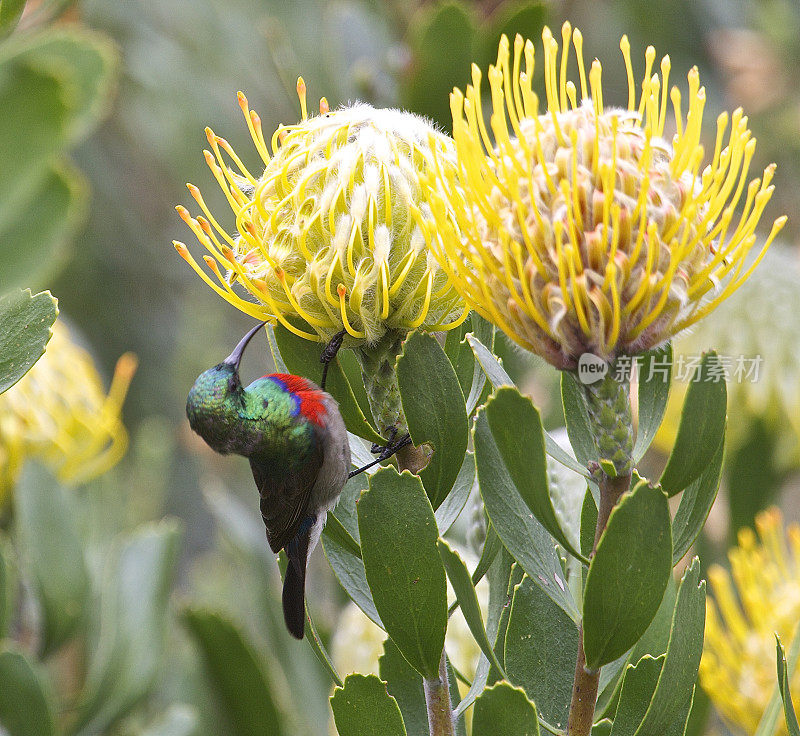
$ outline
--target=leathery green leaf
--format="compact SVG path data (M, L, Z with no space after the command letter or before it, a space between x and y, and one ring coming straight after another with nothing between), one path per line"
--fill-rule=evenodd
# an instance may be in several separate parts
M418 477L406 471L399 475L394 468L385 468L369 478L369 489L362 494L357 507L359 533L365 572L376 608L388 634L409 663L425 677L437 677L447 623L447 607L445 570L437 548L438 531L433 510Z
M32 295L28 289L15 291L0 297L0 395L21 379L42 355L52 334L52 327L58 314L57 301L48 291Z
M674 726L676 714L681 713L691 699L702 653L705 618L705 581L700 579L699 560L695 557L690 567L685 571L679 588L666 655L654 694L646 713L634 736L646 736L650 734L665 733Z
M638 378L638 424L633 454L636 463L645 454L661 424L665 412L671 384L672 352L671 342L664 346L644 353L637 362Z
M514 591L504 646L506 671L510 680L523 688L530 699L536 703L540 714L547 722L560 729L566 725L573 684L574 666L578 651L578 629L573 620L568 616L526 576Z
M266 733L278 735L286 734L272 694L272 690L256 651L236 626L219 613L198 609L187 609L183 615L184 623L201 653L206 673L219 704L237 736L255 736Z
M588 560L569 541L561 527L553 507L548 480L544 437L540 414L529 398L522 396L516 388L506 387L497 390L487 402L485 412L494 440L508 472L520 496L542 526L573 556L588 564Z
M0 725L11 736L50 736L56 733L55 728L52 700L45 682L37 670L28 660L24 654L4 644L0 649Z
M482 406L477 413L473 431L478 479L481 493L489 519L504 545L533 581L543 589L552 600L574 620L578 619L577 607L566 584L564 573L552 538L534 516L520 495L504 463L491 431L486 413L486 408Z
M705 471L713 460L724 435L726 418L727 394L724 372L720 360L714 351L703 355L701 362L691 380L685 398L675 444L659 482L666 493L671 496L685 489Z
M612 512L589 568L583 603L584 648L588 667L595 669L616 659L634 645L647 629L660 605L672 567L672 546L669 511L666 497L659 488L640 480L631 492L625 494Z
M337 687L330 699L331 707L339 736L370 736L377 734L384 736L406 736L406 730L401 713L396 700L387 691L386 684L374 675L350 674L345 680L343 688Z
M473 715L473 736L539 736L540 733L536 706L528 698L523 689L513 686L507 682L500 682L485 690L476 700Z
M403 408L414 445L429 444L434 451L427 465L419 474L432 505L436 510L450 492L462 466L468 442L468 422L463 396L458 379L450 362L433 335L414 332L403 342L403 350L397 361L397 377Z

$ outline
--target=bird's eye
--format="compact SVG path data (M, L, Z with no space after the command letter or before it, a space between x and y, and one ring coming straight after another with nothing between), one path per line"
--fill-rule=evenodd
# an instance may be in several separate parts
M264 399L263 401L263 405L264 409L267 409L269 405L269 403L268 399Z

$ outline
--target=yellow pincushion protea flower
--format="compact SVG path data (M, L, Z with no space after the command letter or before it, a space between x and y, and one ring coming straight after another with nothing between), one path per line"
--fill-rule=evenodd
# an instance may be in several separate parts
M434 216L431 225L432 248L469 305L520 344L562 369L574 369L580 355L589 352L611 362L618 354L634 354L652 348L709 313L745 281L786 219L777 219L760 255L745 268L744 259L756 241L754 230L772 192L773 165L748 185L747 176L755 145L741 110L719 116L713 154L708 158L700 141L705 94L696 69L689 71L688 110L684 116L678 87L668 88L670 59L661 59L661 75L652 72L656 51L648 46L641 94L637 103L628 39L620 43L628 78L627 109L604 108L601 63L595 59L587 76L582 55L582 34L565 23L562 30L562 52L548 27L543 32L546 110L540 112L538 96L533 92L534 44L516 36L512 58L507 37L501 39L496 65L489 68L492 112L487 123L483 115L480 69L473 65L471 85L450 95L458 165L437 154L436 174L423 180ZM664 138L669 98L674 109L677 131L670 142ZM580 88L567 78L571 41L575 48Z
M73 483L84 482L107 471L121 458L127 446L127 433L120 417L121 408L136 366L136 358L131 354L124 354L118 361L110 388L107 394L90 355L74 341L67 328L60 319L55 325L45 353L19 382L0 396L0 508L5 503L26 459L39 460L52 470L62 482Z
M311 340L326 340L345 329L349 346L377 343L387 331L408 331L421 327L432 330L448 329L462 322L469 311L426 246L423 223L431 214L420 192L418 176L431 162L433 149L438 157L450 161L454 155L453 141L413 114L358 104L331 112L323 97L318 116L308 117L304 84L297 82L303 120L296 125L280 126L272 137L270 154L258 118L240 92L239 101L255 145L266 167L260 178L250 173L226 141L206 129L211 151L205 151L206 159L235 216L236 235L231 237L209 210L196 186L188 185L205 216L193 218L183 206L176 209L211 255L203 257L214 281L180 242L174 242L178 251L213 290L242 311L259 319L280 323L293 332ZM246 299L234 288L237 281L258 303ZM223 151L236 166L236 172L225 161Z
M757 515L756 522L758 536L749 528L739 531L739 546L729 551L731 573L716 565L710 568L708 574L713 596L707 603L705 645L700 667L700 683L724 719L739 732L754 733L777 684L775 670L775 632L788 644L797 633L800 620L800 527L793 523L784 531L782 515L776 507ZM795 702L800 698L800 671L796 671L789 685ZM787 733L784 724L777 733Z

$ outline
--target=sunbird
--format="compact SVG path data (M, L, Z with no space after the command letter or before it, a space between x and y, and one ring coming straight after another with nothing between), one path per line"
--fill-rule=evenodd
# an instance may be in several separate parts
M410 441L409 437L372 448L379 456L376 461L351 472L351 453L347 431L336 400L321 387L304 377L283 373L267 374L243 388L239 375L239 366L246 346L264 323L260 323L248 332L224 361L200 375L189 392L186 409L191 428L214 450L222 454L237 454L248 458L260 496L260 508L270 549L275 553L285 549L288 560L282 594L284 618L289 632L297 639L303 639L305 624L305 582L307 561L319 540L329 511L333 509L348 479L388 457ZM334 358L342 339L341 333L323 350L323 388L329 362Z

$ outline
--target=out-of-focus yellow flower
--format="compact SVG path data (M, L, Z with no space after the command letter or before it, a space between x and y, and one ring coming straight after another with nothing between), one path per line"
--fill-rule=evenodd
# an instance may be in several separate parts
M137 364L134 354L126 353L118 360L111 386L107 395L90 355L73 340L66 326L59 320L55 324L45 353L18 383L0 396L0 508L4 504L25 461L29 459L39 460L49 467L63 483L80 483L102 474L114 465L124 453L127 446L127 434L120 415L122 405Z
M782 515L776 507L756 516L757 536L749 527L739 531L739 546L729 551L731 573L716 564L707 572L714 598L708 599L704 650L700 668L700 683L724 719L738 729L753 734L776 686L775 663L775 632L787 643L796 635L800 618L800 527L793 524L784 532ZM796 702L800 695L800 670L791 679L791 691ZM784 725L779 733L787 733Z
M673 370L675 376L665 416L653 444L667 453L674 445L688 383L690 361L712 348L718 352L728 379L729 407L728 436L735 444L750 427L754 419L763 420L772 428L782 446L778 450L790 465L796 466L800 461L800 302L800 261L795 253L775 247L740 291L694 329L683 334L674 342L675 364Z
M456 327L468 315L465 305L426 245L423 226L431 212L420 191L419 174L431 164L433 150L441 160L453 161L453 141L413 114L359 104L331 111L323 97L318 116L308 117L303 79L297 81L303 120L296 125L280 126L272 137L270 155L258 115L250 110L245 96L239 92L239 101L255 145L266 167L259 178L250 173L226 141L207 129L210 150L205 151L206 160L235 214L236 234L232 238L209 210L196 186L188 185L205 216L193 218L183 206L178 212L211 255L203 257L213 279L178 241L174 246L208 285L229 302L254 318L281 323L293 332L311 340L327 340L344 328L349 346L377 343L387 331L408 331L420 327L434 331ZM236 281L260 303L252 303L234 289ZM227 163L223 151L236 167L236 172Z
M688 72L688 110L684 113L678 87L669 88L670 57L662 58L659 74L653 72L656 50L647 47L641 96L637 99L627 36L620 43L628 78L628 97L626 109L604 107L600 61L594 60L587 76L582 53L582 34L565 22L562 31L563 51L547 27L542 31L547 110L542 111L533 88L534 44L516 36L512 57L507 37L501 39L496 65L489 68L492 112L487 122L483 115L480 69L473 65L471 85L450 95L458 165L437 154L436 172L422 180L433 210L432 248L469 305L523 346L562 369L574 369L580 355L587 351L611 362L618 354L635 354L656 346L709 313L747 279L786 218L777 219L758 257L745 267L745 258L755 243L755 228L772 192L773 165L760 178L746 182L755 145L741 109L718 117L713 153L709 157L700 142L705 93L696 68ZM670 142L664 138L669 100L674 110L677 131ZM580 88L568 78L570 43L574 45Z

